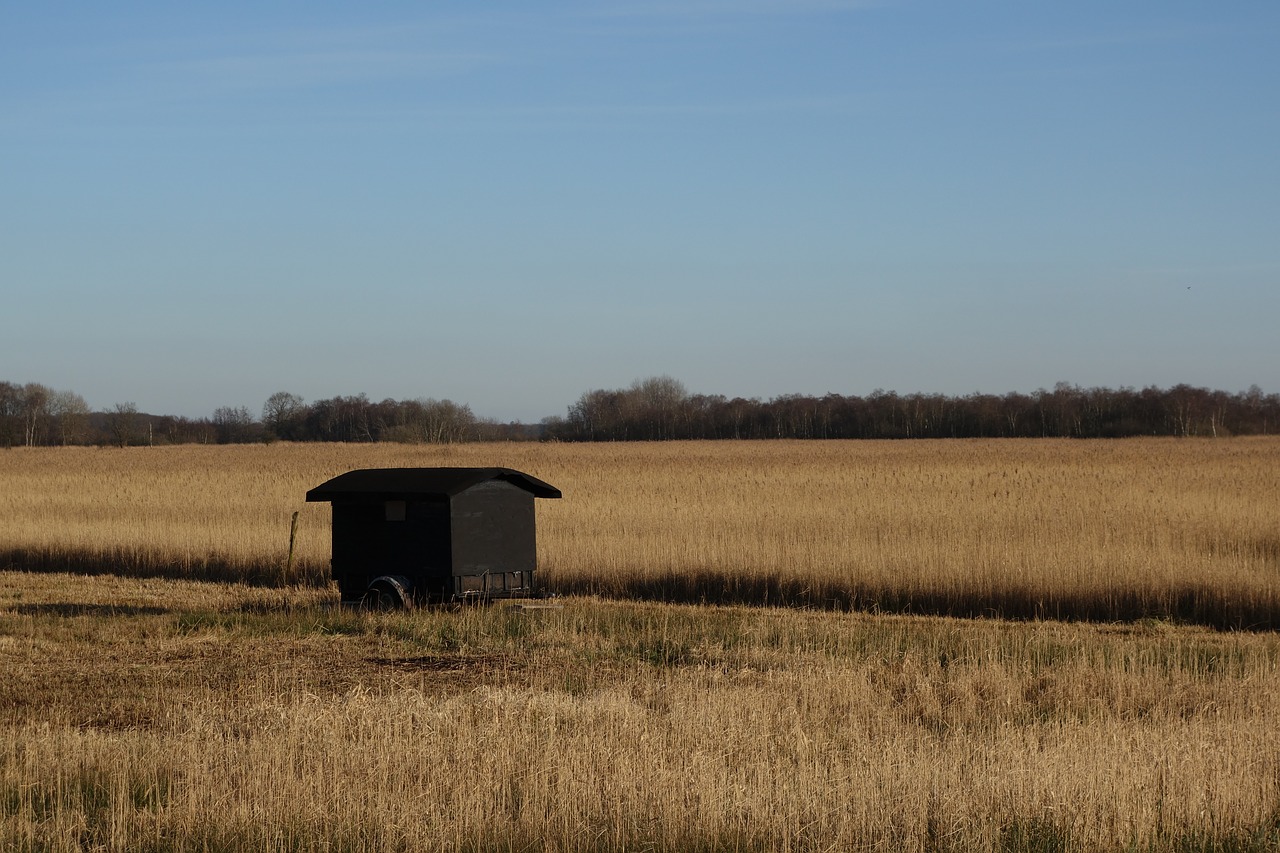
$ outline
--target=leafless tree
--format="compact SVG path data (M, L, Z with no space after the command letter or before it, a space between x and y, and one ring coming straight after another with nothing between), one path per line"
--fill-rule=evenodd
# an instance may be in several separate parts
M68 445L83 442L88 433L90 409L84 398L76 393L68 391L58 391L51 395L49 405L51 414L57 425L58 438L61 444Z
M212 418L218 443L222 444L237 443L246 443L256 440L259 436L251 414L246 407L233 407L225 406L215 410Z
M264 404L262 412L262 422L268 434L280 439L289 440L301 437L301 429L306 413L305 403L302 397L288 392L280 391L271 395Z
M28 383L22 387L22 418L24 434L24 442L28 447L43 443L50 417L49 403L52 390L40 383Z
M139 416L136 404L132 402L117 403L107 415L106 420L107 430L114 444L120 447L126 447L136 439Z

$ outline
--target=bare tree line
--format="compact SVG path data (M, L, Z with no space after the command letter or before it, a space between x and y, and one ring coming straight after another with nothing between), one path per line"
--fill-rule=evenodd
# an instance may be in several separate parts
M519 440L534 437L538 428L515 423L505 424L476 416L468 405L428 398L399 401L390 398L376 403L363 394L305 402L301 397L284 391L272 395L263 406L260 417L244 406L218 406L208 418L199 418L141 413L133 402L118 403L105 411L92 411L81 395L57 391L37 383L17 384L0 381L0 447L90 444L106 446L196 443L249 443L280 440L292 441L446 443L495 440Z
M866 397L829 394L821 396L787 395L765 400L688 393L682 384L668 376L639 380L626 389L588 391L568 409L567 417L544 420L545 437L571 441L706 439L875 439L1003 437L1117 437L1142 435L1215 436L1275 433L1280 426L1280 394L1264 394L1257 385L1237 394L1180 384L1168 389L1084 388L1067 383L1029 393L949 395L875 391Z
M73 392L58 391L37 383L19 385L0 381L0 446L26 445L80 444L90 432L91 411L84 398Z
M560 417L545 418L540 424L502 423L476 416L468 405L430 398L372 401L364 394L308 401L284 390L268 397L259 415L242 406L218 406L208 418L145 414L131 402L118 403L105 411L93 411L80 395L34 383L18 384L0 381L0 446L115 445L288 441L445 443L541 439L571 441L654 441L684 439L807 439L1023 437L1221 436L1275 433L1280 425L1280 394L1266 394L1255 385L1243 392L1231 393L1179 384L1170 388L1084 388L1066 383L1028 393L949 395L875 391L865 397L827 394L820 397L792 394L764 400L689 393L683 384L667 375L637 380L625 389L587 391Z

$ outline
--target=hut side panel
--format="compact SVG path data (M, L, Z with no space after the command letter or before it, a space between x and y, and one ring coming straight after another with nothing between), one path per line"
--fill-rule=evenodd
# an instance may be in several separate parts
M470 488L452 499L453 574L459 578L459 592L492 594L516 592L532 588L536 559L536 542L534 496L525 490L502 481L490 481Z
M344 598L357 598L364 594L370 581L382 575L410 575L423 587L438 593L451 589L451 559L449 543L449 511L447 503L442 501L385 501L335 502L333 508L332 543L332 573Z

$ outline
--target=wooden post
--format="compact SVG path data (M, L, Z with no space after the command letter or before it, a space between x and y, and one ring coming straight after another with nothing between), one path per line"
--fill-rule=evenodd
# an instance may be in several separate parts
M294 511L292 515L291 526L289 540L289 547L286 570L285 579L287 583L293 583L293 572L296 536L299 515L299 511Z

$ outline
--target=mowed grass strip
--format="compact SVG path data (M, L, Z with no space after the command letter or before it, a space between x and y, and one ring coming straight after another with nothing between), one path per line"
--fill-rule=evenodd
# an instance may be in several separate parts
M1280 437L1220 440L1141 439L1113 441L1018 440L874 442L679 442L652 444L368 445L296 445L103 449L14 449L0 454L0 565L29 570L101 572L275 585L327 584L329 506L303 503L306 490L343 471L361 467L503 465L529 472L563 489L564 500L538 502L540 575L549 588L565 593L686 602L769 604L882 612L1105 621L1161 619L1227 628L1273 629L1280 625L1280 535L1274 515L1274 496L1280 492ZM301 513L295 564L286 572L289 522L293 511Z

